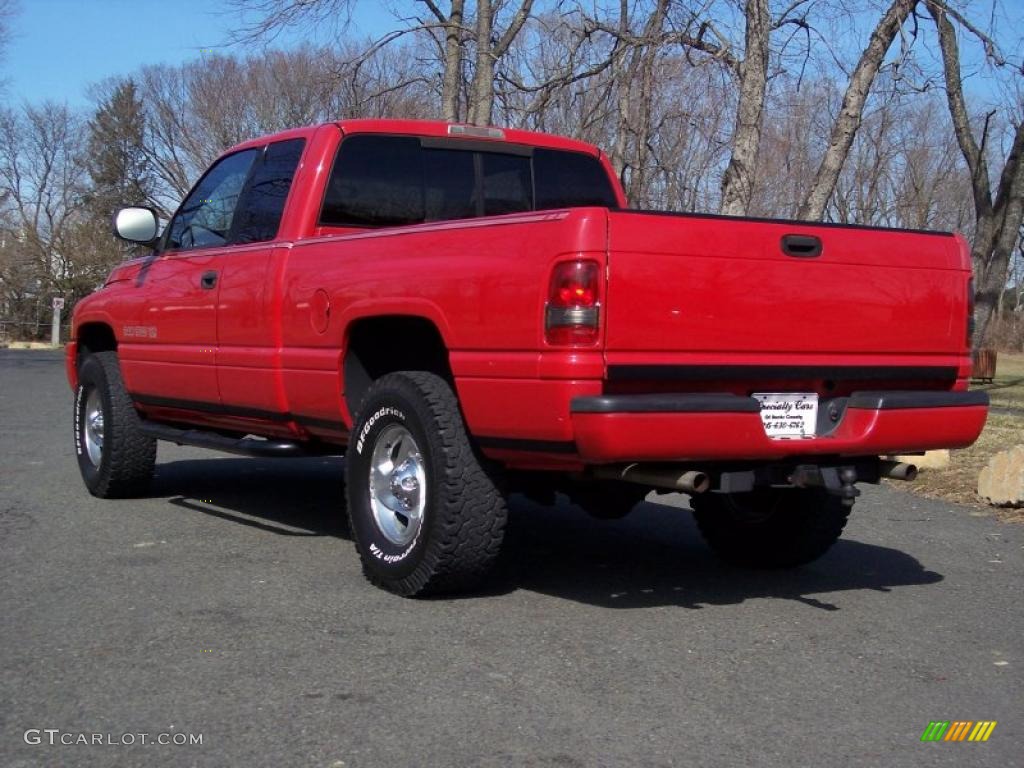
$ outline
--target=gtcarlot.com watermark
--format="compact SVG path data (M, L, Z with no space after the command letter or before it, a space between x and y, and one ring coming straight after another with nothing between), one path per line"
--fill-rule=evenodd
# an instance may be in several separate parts
M139 732L112 733L67 731L52 728L36 729L25 730L23 736L24 742L29 745L71 746L76 745L117 746L151 745L168 746L194 746L203 744L203 733L163 732L157 733Z

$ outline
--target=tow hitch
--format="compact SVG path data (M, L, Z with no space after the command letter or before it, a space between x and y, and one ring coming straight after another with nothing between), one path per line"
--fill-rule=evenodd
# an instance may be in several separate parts
M844 506L852 506L856 498L860 495L860 491L855 485L858 479L857 469L853 466L831 467L821 467L814 465L798 465L787 479L790 484L798 488L822 487L831 495L839 496Z
M719 473L715 490L726 493L740 493L752 491L757 487L774 486L790 486L800 488L822 488L831 495L840 497L846 506L851 506L860 493L855 484L859 482L877 483L883 478L911 481L917 477L917 467L911 464L867 458L851 464L823 465L810 464L762 466L750 469L736 469Z

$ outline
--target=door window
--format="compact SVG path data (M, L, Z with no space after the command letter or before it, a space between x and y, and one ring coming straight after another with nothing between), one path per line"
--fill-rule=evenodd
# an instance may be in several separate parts
M251 167L260 150L250 149L229 155L216 163L202 178L183 203L171 221L164 246L164 250L184 250L225 245L228 241L238 201Z
M304 148L305 140L295 139L272 143L267 147L252 173L251 177L242 194L233 225L232 243L249 243L273 240L276 236L293 178Z

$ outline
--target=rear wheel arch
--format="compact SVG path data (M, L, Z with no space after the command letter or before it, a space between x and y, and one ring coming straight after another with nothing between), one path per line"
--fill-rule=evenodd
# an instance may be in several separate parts
M436 374L454 388L454 380L448 356L449 348L439 328L431 319L418 315L383 315L358 318L346 328L342 372L345 401L350 415L355 421L360 404L374 382L387 374L402 371L422 371Z

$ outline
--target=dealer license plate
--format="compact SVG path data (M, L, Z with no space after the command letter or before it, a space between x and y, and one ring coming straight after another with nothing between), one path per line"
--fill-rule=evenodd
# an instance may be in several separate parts
M775 439L791 439L810 438L815 437L819 396L815 393L754 393L753 397L759 401L761 418L767 437Z

